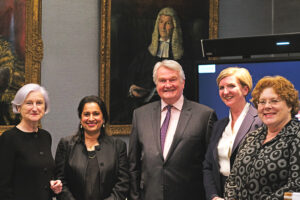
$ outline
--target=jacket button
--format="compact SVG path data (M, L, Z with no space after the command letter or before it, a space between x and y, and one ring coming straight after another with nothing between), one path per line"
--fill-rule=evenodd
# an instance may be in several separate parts
M42 156L43 154L44 156L44 152L41 151L39 154Z

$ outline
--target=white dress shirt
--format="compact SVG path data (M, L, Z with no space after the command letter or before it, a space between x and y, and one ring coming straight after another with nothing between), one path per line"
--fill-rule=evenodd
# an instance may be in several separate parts
M249 109L250 105L251 104L247 103L246 104L243 109L243 110L238 118L235 123L233 129L231 127L232 119L231 112L229 112L229 122L224 131L220 140L219 141L217 149L218 149L218 153L220 169L220 173L224 175L225 176L229 176L230 172L230 159L232 147L235 140L235 138L244 119Z

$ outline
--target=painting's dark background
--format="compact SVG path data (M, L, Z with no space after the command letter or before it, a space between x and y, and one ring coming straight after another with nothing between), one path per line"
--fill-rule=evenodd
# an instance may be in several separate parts
M208 38L209 8L209 0L167 0L163 1L157 0L113 0L111 6L111 54L110 111L110 124L130 124L132 115L130 110L126 110L126 101L128 94L128 85L126 81L129 73L135 73L129 70L130 64L138 53L147 49L151 42L155 22L158 12L165 7L173 7L177 12L179 17L183 35L183 42L185 59L187 59L188 66L183 66L183 68L188 68L189 72L193 70L194 60L201 58L200 40L204 38ZM196 88L187 92L192 93L189 97L196 100L196 96L191 95L196 93ZM192 82L195 77L189 76L186 80Z

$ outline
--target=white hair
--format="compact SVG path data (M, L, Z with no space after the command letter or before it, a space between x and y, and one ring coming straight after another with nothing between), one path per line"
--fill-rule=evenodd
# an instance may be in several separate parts
M157 83L157 72L160 67L165 67L172 70L177 71L178 71L181 78L181 80L185 80L185 75L181 65L176 61L172 60L164 60L160 62L158 62L156 63L153 70L153 80L156 85Z
M26 98L30 92L36 91L40 92L43 96L45 101L45 114L49 112L50 111L49 104L49 100L48 93L45 88L41 86L38 84L33 83L29 83L20 88L17 92L15 96L13 101L11 102L12 104L13 112L17 114L21 112L18 111L18 107L23 104Z

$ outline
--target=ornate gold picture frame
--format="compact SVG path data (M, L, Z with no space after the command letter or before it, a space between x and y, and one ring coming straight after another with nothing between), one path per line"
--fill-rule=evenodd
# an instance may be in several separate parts
M156 0L152 1L136 0L127 0L123 1L117 0L101 0L100 21L101 19L100 44L100 96L106 103L110 119L106 126L106 130L109 135L126 135L130 133L131 129L131 122L129 118L133 111L127 109L128 90L125 82L133 72L130 67L130 60L140 52L142 48L147 49L150 42L154 24L158 11L165 7L171 7L177 11L182 23L182 31L187 38L193 38L194 34L183 32L189 28L194 30L200 27L203 27L196 31L197 35L195 41L188 43L194 45L193 53L201 55L197 50L200 46L200 37L205 38L217 38L218 30L218 10L219 0L196 0L192 1L178 0L170 0L162 1ZM141 42L141 37L145 37L145 42ZM134 29L137 27L143 27L139 29ZM117 68L122 70L115 70Z
M40 73L41 61L43 57L43 43L41 37L41 16L42 0L20 0L16 1L12 0L2 0L2 4L7 7L7 10L12 11L6 17L6 19L10 18L13 22L14 28L12 32L14 36L10 41L16 41L19 34L23 43L19 45L21 49L20 51L16 46L11 45L14 58L14 62L13 66L10 70L10 81L6 84L6 88L4 92L0 93L1 103L6 106L1 108L2 112L6 109L6 113L1 113L3 118L2 124L7 123L4 125L0 125L0 134L5 131L5 130L14 126L16 122L9 122L13 118L10 102L17 90L26 83L40 83ZM5 68L0 65L0 69ZM19 20L15 21L17 17ZM22 44L24 49L22 50Z

